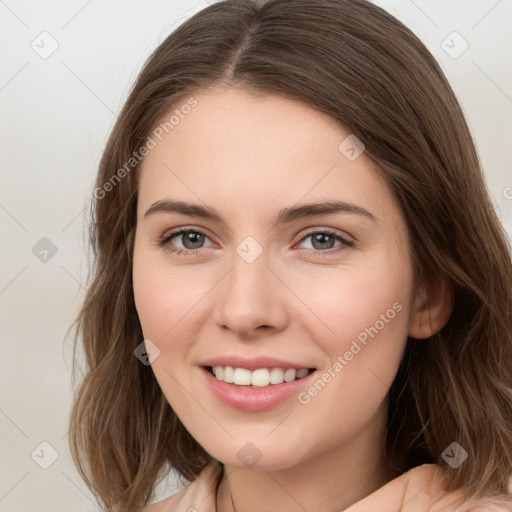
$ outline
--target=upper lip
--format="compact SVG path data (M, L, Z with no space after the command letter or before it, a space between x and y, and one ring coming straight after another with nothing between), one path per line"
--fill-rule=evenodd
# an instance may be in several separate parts
M267 356L259 356L251 358L246 358L239 355L227 355L225 356L219 356L205 360L200 363L201 366L229 366L235 368L244 368L250 370L254 370L264 368L283 368L287 369L292 368L298 370L304 368L312 368L310 365L297 363L283 360Z

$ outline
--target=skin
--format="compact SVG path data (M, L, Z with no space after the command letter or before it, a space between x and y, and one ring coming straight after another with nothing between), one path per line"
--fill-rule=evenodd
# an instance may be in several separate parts
M196 96L197 106L145 156L140 179L133 271L135 301L144 335L157 345L161 353L151 366L169 403L190 433L212 456L226 464L217 499L218 511L232 511L231 491L237 512L304 511L335 512L350 506L394 478L382 461L388 392L396 374L408 336L425 339L445 325L450 312L448 296L441 285L427 305L423 288L414 289L408 233L403 213L365 152L351 162L337 147L350 134L329 117L299 102L272 95L254 96L240 89L207 89ZM243 412L224 405L206 388L198 363L210 357L229 354L262 355L297 361L324 373L362 331L371 326L397 302L403 308L307 405L293 398L265 412ZM297 220L282 226L274 226L273 219L282 208L327 200L343 200L368 210L376 219L344 212ZM225 223L174 213L143 214L157 201L170 198L215 208ZM206 233L203 246L181 235L167 244L197 252L196 256L176 255L157 245L159 239L180 226ZM264 251L250 264L235 251L247 236L253 237ZM256 465L248 469L236 454L250 440L263 455ZM352 248L332 238L317 246L311 234L329 229L353 242ZM342 247L338 252L322 257L322 251Z

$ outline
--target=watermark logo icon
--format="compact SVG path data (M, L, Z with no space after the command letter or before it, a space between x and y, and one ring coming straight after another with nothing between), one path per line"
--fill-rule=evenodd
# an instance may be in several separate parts
M461 445L456 442L452 442L442 453L442 457L452 468L456 469L468 458L468 454Z
M239 459L246 467L251 468L261 459L262 455L261 451L252 443L248 442L237 452L237 456Z
M47 59L58 49L59 45L58 41L49 33L46 31L42 31L31 43L31 47L34 52L41 58L45 60Z
M146 366L148 366L154 362L160 355L160 350L156 344L149 339L145 339L143 342L138 345L134 351L134 355Z
M338 149L349 161L354 161L365 151L365 146L361 140L354 134L351 134L347 137L339 144Z
M49 239L46 237L42 237L32 248L32 252L41 262L46 263L55 256L58 250L57 246Z
M43 469L48 469L58 458L58 453L49 442L43 441L32 451L31 456L35 463L39 465Z
M468 49L469 45L468 41L459 33L453 30L441 43L441 48L453 59L457 59Z
M245 261L249 264L253 262L262 254L263 250L262 246L251 236L248 236L237 246L236 251L240 256Z

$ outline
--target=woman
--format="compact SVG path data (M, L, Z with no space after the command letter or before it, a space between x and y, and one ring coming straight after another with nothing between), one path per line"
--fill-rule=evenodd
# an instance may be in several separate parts
M94 274L76 327L86 353L88 371L77 393L71 420L71 446L77 467L106 510L254 511L279 510L351 511L511 510L512 502L507 488L512 470L512 263L506 236L494 212L465 119L446 78L425 46L399 21L366 0L272 0L265 2L227 0L205 8L184 23L157 48L142 70L112 132L101 161L95 193L92 241L96 254ZM191 484L177 494L149 507L155 483L172 468Z

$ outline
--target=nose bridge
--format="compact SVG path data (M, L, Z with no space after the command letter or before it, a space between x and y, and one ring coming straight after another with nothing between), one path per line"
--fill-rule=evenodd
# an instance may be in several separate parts
M252 237L246 237L235 249L231 263L231 269L226 276L216 298L218 323L237 331L249 331L263 325L276 328L282 328L286 322L286 310L282 293L278 285L279 281L268 267L272 266L268 251Z
M244 303L252 304L255 299L258 299L257 303L260 307L269 302L267 298L269 287L269 278L272 274L267 267L270 263L267 253L260 244L256 245L254 241L243 241L237 247L232 259L232 269L228 277L225 292L232 297L226 296L226 299L233 299L237 302L233 306L238 307L242 306L247 307Z

